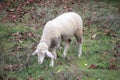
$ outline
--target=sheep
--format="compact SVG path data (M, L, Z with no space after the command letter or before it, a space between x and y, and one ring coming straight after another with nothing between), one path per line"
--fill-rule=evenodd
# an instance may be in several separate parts
M57 57L56 50L60 47L61 41L65 41L66 45L63 52L63 57L65 58L67 54L70 44L72 36L73 37L75 37L76 38L79 45L78 53L78 57L80 57L82 53L82 49L83 37L82 39L83 33L83 22L81 18L77 13L73 12L69 12L65 13L59 16L54 19L47 22L44 27L40 42L39 43L37 46L36 50L34 51L33 55L37 54L38 56L38 63L42 64L44 59L46 55L51 58L50 66L52 66L50 67L54 66L54 61ZM52 50L52 52L48 51L51 50Z

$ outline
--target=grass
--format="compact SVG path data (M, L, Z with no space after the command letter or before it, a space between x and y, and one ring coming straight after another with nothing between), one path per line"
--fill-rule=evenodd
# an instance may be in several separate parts
M46 5L41 6L37 4L31 5L24 7L26 9L30 9L33 5L35 8L35 10L28 13L23 16L23 21L16 20L16 23L9 22L3 23L0 24L0 79L13 80L11 79L20 80L73 80L119 80L120 78L119 73L120 75L120 57L119 55L115 56L118 52L119 54L120 35L119 24L120 26L119 20L120 22L118 11L118 7L116 6L117 2L97 1L92 0L89 2L85 1L77 2L71 1L61 2L57 2L49 3L52 5ZM84 32L83 39L84 37L83 49L83 53L81 57L79 59L77 56L78 47L75 39L73 38L67 58L62 58L62 54L64 47L62 46L61 50L57 51L58 55L58 57L53 68L49 67L50 59L46 56L45 60L42 65L38 64L37 59L37 55L33 56L31 56L32 52L34 51L37 44L38 43L41 36L43 27L46 22L51 19L64 12L70 11L72 7L72 11L74 11L80 14L83 19L84 23ZM97 69L90 68L92 64L98 67L97 68ZM91 39L91 36L94 35L94 34L98 35L94 38L96 39ZM31 19L30 16L35 16L35 19ZM38 11L41 15L43 15L38 17ZM112 68L111 70L111 65L116 65Z

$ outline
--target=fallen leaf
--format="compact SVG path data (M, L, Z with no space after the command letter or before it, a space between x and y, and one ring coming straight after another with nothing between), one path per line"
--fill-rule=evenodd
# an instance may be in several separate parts
M46 80L42 77L41 77L37 80Z
M77 80L82 80L81 77L77 77Z
M7 78L4 80L18 80L16 78L10 77L11 78Z
M104 32L106 35L110 35L111 31L109 29L105 29Z
M109 53L106 52L105 51L102 55L103 58L105 56Z
M93 15L97 14L95 13L97 12L93 12Z
M34 80L34 78L30 77L26 80Z
M117 37L117 34L111 34L112 37Z
M110 64L108 68L111 70L118 70L118 69L117 65L111 64L111 66Z
M11 52L10 54L9 52L9 56L16 56L16 53L15 52Z
M15 15L10 15L11 18L14 19L18 16Z
M95 34L91 36L91 39L95 39L97 35Z
M6 66L5 69L6 70L13 70L14 68L14 66L10 64L11 65Z
M4 79L0 74L0 80L4 80Z
M14 7L13 9L8 10L12 12L15 11Z
M24 65L22 64L12 64L14 65L11 64L6 66L5 66L4 70L14 70L18 67L20 67Z
M113 57L108 61L111 63L115 62L117 59Z
M88 69L97 69L98 68L97 65L93 64L91 64Z

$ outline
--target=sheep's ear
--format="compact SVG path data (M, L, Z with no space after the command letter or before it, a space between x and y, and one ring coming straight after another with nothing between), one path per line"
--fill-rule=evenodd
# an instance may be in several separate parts
M49 57L54 59L54 55L50 52L47 50L45 50L45 52L47 55Z
M37 54L37 48L34 52L34 53L31 54L33 55Z

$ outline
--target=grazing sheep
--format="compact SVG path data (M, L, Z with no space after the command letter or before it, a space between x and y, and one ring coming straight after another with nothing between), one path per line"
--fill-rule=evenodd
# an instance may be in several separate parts
M71 39L74 35L75 37L76 38L79 45L78 56L79 57L81 56L82 52L82 36L83 32L82 31L83 23L81 17L77 14L73 12L67 12L69 13L65 13L59 16L54 19L49 21L50 22L47 22L44 28L40 42L37 47L33 54L33 55L37 54L38 56L38 61L41 65L45 57L45 55L46 55L51 58L51 61L50 66L54 66L54 60L56 59L57 55L56 56L56 51L59 47L62 40L66 42L66 45L63 53L63 57L66 57L66 55L68 51L71 40ZM52 51L52 53L48 51L51 49Z

